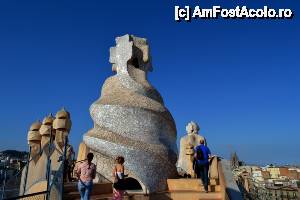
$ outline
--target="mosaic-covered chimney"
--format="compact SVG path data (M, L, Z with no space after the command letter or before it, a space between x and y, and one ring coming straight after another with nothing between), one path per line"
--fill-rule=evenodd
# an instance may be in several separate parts
M111 172L113 167L115 158L120 155L125 157L125 169L128 174L139 182L145 192L154 192L166 189L166 179L176 176L177 147L176 146L176 127L173 117L165 106L162 98L158 91L148 82L147 77L148 72L152 70L152 65L149 47L146 39L133 36L134 35L126 35L116 38L116 46L110 49L110 61L112 64L112 69L116 74L107 78L102 88L101 97L90 106L90 113L94 123L94 127L84 135L84 142L91 150L95 155L95 161L97 165L97 172L106 178L112 180Z

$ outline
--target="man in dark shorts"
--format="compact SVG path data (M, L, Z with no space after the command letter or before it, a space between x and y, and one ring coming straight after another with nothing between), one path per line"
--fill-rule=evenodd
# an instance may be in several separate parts
M206 146L205 147L205 142L202 138L200 141L200 145L195 148L195 155L196 165L197 171L196 169L197 177L201 177L202 182L204 186L205 191L208 192L208 179L209 163L209 159L211 155L210 149Z

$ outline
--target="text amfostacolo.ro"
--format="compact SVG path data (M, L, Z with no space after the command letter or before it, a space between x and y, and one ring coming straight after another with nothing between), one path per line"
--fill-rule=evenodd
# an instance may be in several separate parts
M289 19L293 18L293 12L291 9L287 8L274 9L267 6L265 6L262 8L258 8L254 9L243 6L242 7L238 6L234 8L229 9L218 6L214 6L211 8L200 8L200 6L191 7L189 6L179 7L181 6L175 6L175 20L178 21L184 20L189 21L197 19L217 19L220 17L227 19L229 18L236 19L246 19L244 18L251 19Z

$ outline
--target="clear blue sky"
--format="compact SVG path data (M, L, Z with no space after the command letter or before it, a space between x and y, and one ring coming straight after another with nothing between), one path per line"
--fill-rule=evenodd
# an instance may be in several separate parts
M37 119L41 119L50 112L54 113L64 106L71 112L73 124L71 135L71 143L77 148L85 132L93 126L88 110L91 103L98 98L104 80L113 74L109 61L109 48L115 44L114 37L128 33L148 38L152 53L154 71L149 74L150 81L162 95L177 124L178 138L185 134L185 125L192 119L201 125L201 132L207 139L213 153L228 157L231 150L237 150L240 159L253 163L300 163L300 95L299 91L300 81L299 40L300 30L300 2L295 0L259 1L248 0L240 1L186 1L118 1L77 1L73 0L41 1L1 0L0 5L0 89L1 93L0 108L0 130L1 134L0 149L27 149L26 135L30 124ZM189 23L178 23L174 21L174 5L186 5L195 6L199 2L203 8L218 5L230 8L238 5L252 7L261 7L265 5L276 8L292 8L295 14L293 20L200 20Z

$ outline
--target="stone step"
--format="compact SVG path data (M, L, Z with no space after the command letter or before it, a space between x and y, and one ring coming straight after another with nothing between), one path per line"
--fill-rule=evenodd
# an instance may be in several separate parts
M64 186L64 193L72 192L78 190L77 187L77 182L72 182L68 183L65 183Z
M97 187L100 187L102 185L98 184L94 184L98 186L93 189L91 196L91 199L108 199L112 197L112 190L110 190L105 193L103 193L103 187L102 190L97 190ZM125 198L133 199L132 197L135 197L134 200L140 196L144 196L143 191L141 190L129 190L127 191L127 195L123 198L127 199ZM80 195L76 187L75 190L76 191L71 191L64 194L64 199L68 200L79 199L80 199Z
M209 193L205 193L202 185L199 179L168 179L168 183L169 191L158 193L160 194L151 194L150 196L144 195L142 190L137 190L127 191L128 194L124 197L124 200L146 200L150 199L161 200L171 200L169 199L179 200L190 199L188 200L199 199L203 200L208 199L220 199L221 197L220 190L221 192L221 187L216 180L211 180L209 187ZM112 200L112 183L97 183L99 184L94 184L94 186L91 197L91 200ZM67 200L76 200L76 199L80 200L80 196L77 187L77 183L76 182L70 183L65 184L64 191L64 199Z
M222 196L220 192L211 192L207 193L203 192L187 191L177 191L175 192L170 192L170 198L173 200L222 200Z
M201 179L168 179L167 182L169 191L195 191L200 192L204 191L204 187L200 180ZM217 192L221 191L221 187L218 180L212 179L210 182L209 188L208 188L210 192Z
M100 195L92 195L90 196L90 200L112 200L112 194L104 194ZM63 199L70 200L80 200L80 196L79 196L75 198L68 198L70 199L65 198ZM128 198L124 198L124 200L128 200Z
M80 199L80 195L78 191L74 191L74 192L65 193L64 198L65 199L78 199L76 198ZM106 198L112 196L112 193L98 194L96 193L98 192L92 192L92 195L91 196L100 198L104 197ZM127 191L127 193L126 197L131 197L135 196L135 197L139 196L143 196L145 195L141 192L137 192Z
M129 195L127 194L126 196L125 194L123 200L148 200L149 198L149 196L146 196L141 194ZM93 200L112 200L113 194L103 194L99 195L91 195L90 199ZM80 197L79 192L77 196L68 197L64 197L64 200L80 200ZM152 198L150 199L160 200L168 200L166 199L171 200L168 198L160 199L158 198Z
M154 194L149 196L143 195L125 195L123 199L124 200L221 200L221 194L217 192L210 193L186 191L179 191L175 192L160 194ZM99 195L93 195L89 198L92 200L112 200L112 194L103 194ZM80 200L80 196L77 197L68 199L69 198L63 198L66 200Z
M110 183L97 183L93 185L93 192L95 192L95 194L101 194L112 193L112 184ZM72 182L74 183L66 183L64 186L64 193L78 192L78 189L77 182Z

